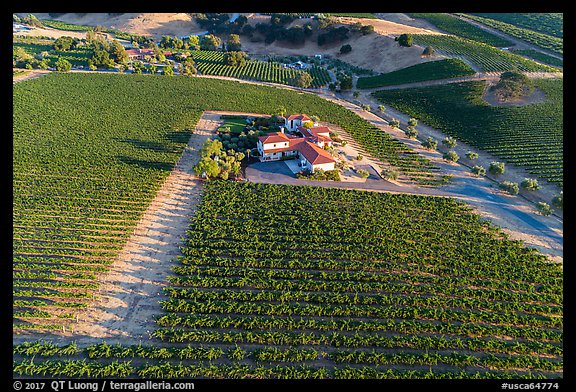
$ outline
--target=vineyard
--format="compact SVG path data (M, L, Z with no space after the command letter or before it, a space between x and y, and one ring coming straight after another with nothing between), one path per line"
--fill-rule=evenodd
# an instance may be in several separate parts
M67 60L74 66L88 66L88 59L92 56L93 52L91 48L87 47L83 48L73 49L65 51L58 51L53 49L54 40L44 39L40 39L35 37L31 38L17 37L13 37L13 55L15 55L17 48L21 48L31 55L38 55L44 52L51 52L45 57L49 60L50 66L54 66L59 57Z
M543 49L546 49L559 54L563 54L563 38L543 33L526 28L519 27L499 20L466 14L466 17L508 34L510 36L533 44ZM560 21L559 26L562 27L562 21Z
M298 187L217 181L206 183L203 199L188 231L186 243L166 289L169 299L160 302L164 311L157 316L157 328L150 343L135 345L94 344L86 347L37 342L14 346L13 374L24 376L114 377L307 378L557 378L563 375L563 310L562 271L558 265L547 263L541 254L507 238L500 230L481 220L463 204L447 198L389 194L314 187Z
M530 58L539 62L553 66L558 67L563 67L563 60L555 57L550 56L534 50L528 49L521 49L523 50L517 49L519 50L513 50L512 52L519 55Z
M378 100L414 117L431 126L474 146L491 153L505 161L524 168L530 173L563 187L563 79L535 79L535 86L545 93L546 98L544 102L518 107L492 107L481 99L485 85L483 82L470 82L397 91L380 91L372 93Z
M327 85L331 80L328 71L321 67L314 66L308 71L300 71L290 68L286 68L278 63L253 60L248 60L244 66L229 66L224 63L224 52L212 51L188 51L194 59L196 68L203 74L230 77L243 79L294 85L296 76L302 72L308 72L312 77L312 88L317 88Z
M511 42L455 17L451 15L442 13L410 13L409 15L414 18L420 18L428 21L444 32L468 39L484 43L491 46L498 47L507 47L513 45Z
M425 47L430 45L439 53L451 57L461 58L474 64L483 72L494 72L507 71L515 69L528 72L558 72L560 71L556 68L540 64L533 61L506 51L498 49L489 45L467 39L449 35L427 35L417 34L413 36L415 44Z
M150 202L180 156L193 128L204 110L225 110L272 114L282 105L291 113L306 113L340 126L375 156L397 167L404 176L426 184L437 184L436 168L427 160L347 109L311 94L300 94L294 91L206 78L170 78L152 75L96 74L50 74L45 77L16 84L13 90L13 300L15 329L60 329L70 325L79 312L97 299L98 277L106 272L131 234Z
M471 75L475 74L474 70L460 59L442 59L444 60L432 61L418 64L387 73L369 77L360 77L357 82L357 89L366 89L394 85L432 80L444 79Z
M563 38L563 13L474 13L474 15L499 21L539 32L560 38Z

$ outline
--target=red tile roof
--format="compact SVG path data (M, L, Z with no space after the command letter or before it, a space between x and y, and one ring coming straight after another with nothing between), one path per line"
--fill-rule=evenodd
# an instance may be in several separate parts
M311 119L311 118L304 114L293 114L288 117L288 121L298 119L304 121L312 120Z
M276 132L274 133L270 133L267 135L263 136L259 136L258 138L263 144L272 143L286 142L290 140L286 135L280 132Z
M327 151L308 141L304 141L297 144L296 149L312 164L334 163L336 162Z

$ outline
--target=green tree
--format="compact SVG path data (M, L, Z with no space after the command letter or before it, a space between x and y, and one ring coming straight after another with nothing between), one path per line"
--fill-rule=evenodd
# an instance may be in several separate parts
M521 72L517 71L506 71L501 74L500 79L495 85L489 89L502 100L514 99L523 96L529 95L533 93L535 88L533 81Z
M511 194L516 196L519 192L519 188L518 184L513 182L508 181L504 181L499 184L499 188L506 191Z
M373 33L375 30L373 25L365 25L360 28L360 33L361 31L362 35L367 35Z
M407 122L408 125L413 127L417 126L418 120L414 118L410 118Z
M559 194L552 199L552 205L559 209L563 209L563 192L562 190Z
M422 145L426 148L430 150L436 150L437 148L438 142L431 137L428 137L426 141L422 142Z
M409 127L405 130L405 134L406 134L408 138L412 139L416 139L419 133L418 132L414 127Z
M431 46L427 46L422 53L422 55L427 56L432 56L435 52L435 51Z
M479 157L478 153L477 153L470 151L468 152L467 152L466 156L469 160L473 160L478 158Z
M378 107L378 111L383 113L383 111L384 113L386 109L384 105L379 105Z
M452 162L456 162L458 161L460 157L459 156L455 151L451 150L444 154L444 159Z
M384 169L381 174L382 174L383 177L388 180L397 180L399 176L399 174L398 170L391 168L386 168L388 169Z
M486 170L483 166L475 165L471 170L471 172L479 176L483 176L486 175Z
M223 60L226 65L238 67L246 65L246 57L247 57L246 53L238 51L232 51L224 54Z
M133 69L135 74L142 74L142 73L144 69L145 68L143 63L140 61L134 61L132 64Z
M388 125L394 128L398 128L400 125L400 121L394 118L392 118L392 119L388 121Z
M55 40L53 46L54 50L59 51L67 51L72 48L72 44L73 42L72 37L66 36L61 36Z
M222 142L218 140L207 139L203 144L203 145L200 151L201 157L207 157L218 156L220 153L222 149Z
M115 62L120 64L125 63L127 62L129 58L127 53L123 45L117 40L112 40L111 44L110 45L110 56Z
M228 52L229 51L236 52L241 51L241 45L240 36L237 34L230 34L230 35L226 44L226 48Z
M193 169L198 176L203 176L209 179L214 178L220 173L220 168L217 162L212 159L207 157L203 157L194 167Z
M369 175L370 175L368 171L363 169L359 169L358 168L357 173L360 177L365 179L369 177Z
M63 58L59 57L55 64L56 71L61 72L68 72L70 71L72 66L70 62Z
M539 213L545 216L551 215L553 211L551 207L551 206L544 202L540 202L536 203L536 208Z
M353 97L356 98L358 98L360 94L360 92L358 91L354 91L353 93Z
M540 189L537 179L528 178L524 178L524 179L520 184L521 188L530 191L534 191Z
M312 76L307 72L302 71L304 72L299 72L295 79L295 83L297 87L302 88L309 88L312 83Z
M502 162L491 162L488 170L490 173L496 175L500 175L504 173L505 171L505 164Z
M351 45L347 44L341 46L340 51L341 54L345 54L351 52L352 50L352 49Z
M457 143L456 139L452 137L447 137L443 140L443 144L447 146L448 148L452 148L456 147Z
M407 47L411 47L413 43L413 38L411 34L402 34L398 37L398 41L399 45Z
M190 36L187 41L190 50L199 50L200 48L200 40L198 36Z
M211 34L208 34L201 37L199 42L201 51L202 50L210 50L214 51L218 49L220 46L222 42L220 38L216 36Z

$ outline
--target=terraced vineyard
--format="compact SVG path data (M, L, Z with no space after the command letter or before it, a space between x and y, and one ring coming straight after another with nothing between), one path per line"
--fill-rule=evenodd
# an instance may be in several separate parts
M516 69L521 71L534 72L559 72L558 68L540 64L512 53L495 48L489 45L456 36L448 35L427 35L418 34L413 35L414 43L421 46L431 46L439 53L451 57L461 58L474 64L483 72L498 72Z
M27 375L111 377L312 378L555 378L563 375L563 334L562 271L558 265L545 262L545 257L506 238L502 232L474 214L465 205L448 198L402 195L324 188L225 182L207 182L203 199L188 232L186 245L166 291L170 298L162 303L164 313L158 315L155 339L145 344L130 346L100 344L83 347L36 343L15 346L14 375Z
M420 18L428 21L444 32L468 39L484 43L496 47L507 47L512 45L512 42L495 35L451 15L443 13L410 13L409 15L414 18Z
M559 185L563 186L563 79L535 79L535 86L544 92L546 98L544 102L518 107L494 107L481 100L485 85L481 82L470 82L420 88L406 89L399 91L379 91L372 94L380 101L412 116L419 119L423 122L463 141L493 154L508 162L524 168L530 173Z
M360 77L357 82L357 89L365 89L416 82L452 78L462 76L466 76L475 74L474 70L460 59L442 59L444 60L432 61L415 65L387 73L369 77Z
M527 57L542 63L557 67L563 67L563 59L559 59L542 53L535 50L527 49L512 50L512 53Z
M250 80L254 80L293 85L297 75L302 72L308 72L312 77L312 83L311 87L318 88L327 85L331 80L329 75L325 68L314 66L308 71L301 71L290 68L284 68L281 64L277 63L252 60L248 60L246 65L237 67L226 65L224 62L224 52L212 51L189 51L196 63L196 67L202 74L231 77Z
M474 13L471 15L474 15L499 21L531 30L537 31L542 33L560 38L563 38L563 13Z

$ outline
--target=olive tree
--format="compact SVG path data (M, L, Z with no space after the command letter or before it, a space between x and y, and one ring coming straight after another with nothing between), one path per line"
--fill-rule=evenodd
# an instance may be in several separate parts
M520 185L522 189L524 189L530 191L534 191L540 189L537 179L528 178L524 178Z
M504 173L505 171L505 164L502 162L491 162L488 170L490 173L496 175L500 175Z

